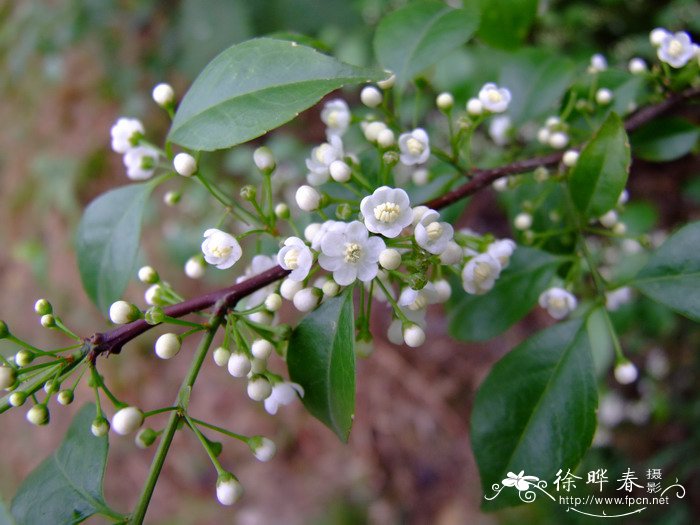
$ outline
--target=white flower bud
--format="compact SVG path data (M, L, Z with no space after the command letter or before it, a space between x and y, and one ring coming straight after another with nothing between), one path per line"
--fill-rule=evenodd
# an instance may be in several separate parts
M110 426L109 422L105 419L100 417L92 421L91 428L91 432L94 436L99 437L103 437L109 432Z
M172 207L178 204L181 198L181 194L176 191L167 191L163 197L163 201L167 206Z
M351 169L344 161L340 160L335 160L330 164L329 169L330 175L333 180L340 183L344 183L350 180L351 176Z
M370 142L376 142L378 139L380 133L387 128L386 123L379 121L374 121L366 124L363 128L363 132L366 139Z
M213 358L217 366L222 367L227 366L228 363L231 356L231 352L227 348L219 346L215 349L213 353Z
M568 167L573 167L576 163L579 157L579 152L573 150L569 150L564 153L562 160L563 164Z
M630 73L637 75L644 74L647 70L647 66L644 60L640 58L636 57L630 60L628 65L628 69Z
M139 318L140 316L140 310L134 305L122 300L115 302L110 306L109 315L111 321L116 324L120 325L129 323Z
M27 399L27 395L22 391L18 391L13 393L9 396L8 403L13 407L18 407L23 405Z
M181 338L177 335L173 333L167 333L162 335L156 340L155 347L155 354L162 359L170 359L179 353L181 346Z
M616 366L614 370L614 374L615 378L620 384L625 385L633 383L638 377L638 371L635 365L629 361L625 361L620 363Z
M296 293L293 298L293 303L295 307L298 310L302 312L307 312L312 310L318 306L321 298L321 292L316 288L304 288Z
M285 279L281 284L280 289L280 293L283 298L287 300L293 300L294 296L304 287L302 282L293 281L289 279Z
M362 103L368 107L373 108L379 106L382 102L383 98L382 94L380 90L373 86L367 86L362 89L360 96Z
M253 153L253 159L256 166L261 172L270 172L274 170L276 166L276 162L274 156L272 152L269 148L263 146L256 149Z
M461 247L453 241L449 241L446 248L439 256L441 263L447 265L458 264L462 262L463 256L463 251Z
M259 311L248 315L248 319L253 322L260 324L268 325L272 324L274 318L275 317L268 312L264 311Z
M150 428L141 428L137 433L135 437L135 444L138 448L142 449L146 449L154 443L158 436L157 432Z
M41 317L40 322L43 327L47 328L51 328L55 326L55 319L53 315L51 314L46 314Z
M295 196L296 202L300 209L307 211L313 211L319 208L321 197L320 193L314 188L308 185L302 185L297 191Z
M398 268L401 264L402 260L401 254L395 249L391 248L387 248L380 252L379 259L379 264L384 268L388 270L394 270Z
M139 269L138 274L138 278L142 283L149 284L153 284L159 281L159 275L153 267L149 266L144 266Z
M22 349L15 354L14 359L15 364L20 367L24 367L29 365L34 359L34 355L26 349Z
M528 229L532 226L533 218L531 214L524 212L517 214L514 220L514 225L516 229L523 231Z
M544 144L548 144L550 139L551 133L549 129L545 127L538 129L537 135L537 139L539 143Z
M617 224L618 220L618 216L616 211L610 210L599 218L599 222L606 228L613 228Z
M618 235L625 235L627 232L627 227L625 223L621 222L617 222L613 227L612 229L613 233L617 234Z
M271 342L265 339L257 339L252 343L251 348L251 352L255 358L263 360L267 360L274 350L274 347Z
M436 106L441 110L446 111L452 108L454 104L454 98L452 94L447 92L443 92L438 95L436 99Z
M629 194L628 190L624 189L623 189L618 199L617 206L621 206L628 202L629 198Z
M0 389L8 389L15 384L17 379L17 375L15 369L8 366L0 366Z
M493 189L498 192L502 192L507 190L508 188L509 183L508 181L508 177L502 177L493 181L492 186Z
M426 185L429 181L429 173L425 168L420 168L415 170L412 174L411 178L413 183L418 186L422 186Z
M653 46L657 47L661 45L665 38L669 33L666 29L662 28L654 28L650 33L649 38L650 42Z
M200 255L196 255L189 258L186 262L184 269L185 274L192 279L199 279L203 277L205 273L206 267L205 263Z
M553 133L549 136L548 143L552 148L559 149L565 148L569 141L569 137L566 133L559 131Z
M271 395L272 391L272 387L269 381L266 377L259 375L252 377L249 381L247 387L247 393L250 399L254 401L263 401Z
M394 86L396 78L395 74L389 70L385 70L385 72L389 75L390 75L386 80L378 81L377 84L381 89L385 90L390 89Z
M39 315L44 315L52 313L52 307L50 303L45 299L40 299L35 302L34 311Z
M56 380L52 381L50 380L45 383L43 387L44 390L48 397L49 396L50 396L57 392L60 387L60 382L59 384Z
M600 105L609 105L613 98L613 94L611 90L606 88L601 88L597 90L595 96L596 102Z
M276 453L276 444L271 440L264 437L257 436L250 439L249 444L251 450L256 458L257 459L262 462L266 462L272 459Z
M441 279L434 282L434 287L437 294L437 299L439 303L443 303L447 301L451 297L452 289L448 281L444 279Z
M234 477L229 474L221 475L217 481L216 488L217 500L223 505L228 506L232 505L241 497L243 489L239 482Z
M482 102L477 98L470 98L466 105L466 110L469 115L474 116L478 116L482 115L484 110Z
M228 370L231 376L239 378L247 376L251 369L251 362L249 358L244 354L239 352L235 352L230 355L228 362Z
M129 406L119 410L113 415L111 425L115 432L121 435L126 435L135 431L143 425L144 418L144 414L138 407Z
M70 405L74 399L74 394L72 390L64 389L59 392L57 396L58 403L64 406Z
M173 102L175 96L173 88L167 83L159 83L153 88L152 93L152 98L159 106L164 107L170 106Z
M315 237L322 227L321 223L310 223L304 230L304 238L309 242L313 242Z
M26 417L27 421L34 425L39 426L45 425L49 423L50 419L50 415L48 410L46 406L42 404L35 405L27 412Z
M276 293L272 293L267 296L264 303L266 309L271 312L276 312L281 308L282 304L282 299L280 295Z
M180 175L184 177L189 177L193 175L197 172L198 167L195 158L191 155L184 152L180 152L174 157L173 164L175 171Z
M280 219L288 219L290 215L290 211L288 205L284 203L279 203L275 206L274 211L275 215Z
M340 292L340 287L334 280L330 279L325 281L322 285L321 288L323 292L324 296L328 298L336 296Z
M404 328L403 331L404 342L405 342L407 346L414 348L421 346L425 341L426 336L424 330L419 326L415 324L411 324Z
M376 141L379 146L383 148L389 148L395 144L395 135L393 131L388 128L383 129L377 134Z

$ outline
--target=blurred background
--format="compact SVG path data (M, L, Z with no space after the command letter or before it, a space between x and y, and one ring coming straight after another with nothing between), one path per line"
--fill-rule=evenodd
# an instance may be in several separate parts
M0 2L0 174L0 315L13 331L39 346L63 344L59 337L41 328L32 308L36 298L47 297L71 329L84 336L107 328L106 321L82 292L73 247L73 235L84 206L99 193L127 182L121 160L109 147L109 127L121 115L141 118L156 143L168 132L168 116L150 100L151 88L160 81L172 83L179 97L209 60L231 44L259 35L302 33L347 63L372 64L372 31L383 14L407 2L382 0L265 0L185 0L162 2L139 0L7 0ZM442 310L430 310L428 345L418 350L393 347L384 340L388 321L381 309L374 320L375 350L359 363L357 411L349 445L342 444L298 404L283 408L274 419L247 399L243 385L208 361L191 401L198 416L245 434L262 434L275 439L280 453L271 463L259 464L244 446L226 441L222 459L245 485L246 495L234 508L219 507L214 498L215 473L192 435L178 436L156 490L147 522L167 524L290 524L421 523L442 524L576 523L578 519L542 504L490 514L480 512L481 488L469 441L469 411L478 386L496 360L532 332L552 322L538 312L488 344L462 344L450 339ZM652 510L626 523L683 524L700 515L700 391L697 326L642 298L615 313L615 321L644 379L627 388L614 384L607 369L601 372L600 429L582 468L662 468L666 479L677 477L688 491L686 498L657 512ZM540 15L527 40L530 45L564 53L585 64L594 52L603 52L613 64L648 51L647 32L657 26L700 33L700 4L692 0L566 1L540 1ZM197 250L207 218L208 196L189 187L178 209L168 209L155 195L145 223L142 262L152 264L182 295L191 296L227 283L231 276L209 273L203 281L188 280L181 268ZM635 202L626 221L650 235L700 216L700 164L695 156L660 165L635 161L629 190ZM170 404L188 363L186 357L158 363L151 350L155 333L131 343L121 355L100 361L100 368L119 397L148 409ZM55 448L78 405L93 398L85 387L70 409L52 405L52 425L38 429L25 423L23 408L0 417L0 497L9 503L22 479ZM130 438L112 436L106 481L106 498L117 510L128 512L135 502L153 452L137 449ZM280 162L280 176L293 180L304 176L303 160L311 147L324 139L316 107L269 139ZM509 236L508 221L489 191L467 206L459 225ZM236 189L251 175L250 148L246 146L208 158L231 187ZM144 286L132 283L126 296L141 305ZM448 85L456 93L470 89L470 79ZM0 349L7 356L16 351L5 344ZM342 96L356 102L356 91Z

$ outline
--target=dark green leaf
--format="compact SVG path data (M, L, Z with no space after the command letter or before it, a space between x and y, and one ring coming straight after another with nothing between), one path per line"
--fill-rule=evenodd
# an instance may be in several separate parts
M378 26L374 40L374 48L377 59L382 66L396 74L397 84L401 86L432 65L449 52L465 43L472 35L478 26L479 16L478 9L474 3L470 3L463 9L454 9L441 2L431 0L412 3L386 16Z
M85 211L78 228L76 245L79 269L84 289L92 301L105 313L111 304L121 296L133 272L139 247L141 226L144 210L149 196L153 188L153 183L143 183L124 186L110 191L98 197L89 204Z
M639 129L631 136L631 140L635 157L648 161L663 162L677 159L689 153L695 146L700 136L700 128L683 119L674 117L657 119Z
M507 49L513 49L519 46L527 36L530 28L536 17L538 0L478 0L481 7L481 22L478 32L478 37L490 46Z
M216 150L242 143L262 135L287 122L317 102L326 94L345 85L380 80L386 76L384 72L344 64L311 48L293 42L264 38L260 38L232 46L212 60L193 83L178 108L169 135L170 140L185 147L197 150Z
M518 247L513 254L509 267L502 273L492 290L483 295L469 295L465 293L456 294L449 310L449 329L452 336L463 341L480 341L489 339L503 332L527 314L536 303L541 292L547 287L561 263L561 259L542 251L527 247Z
M552 481L559 469L574 468L589 447L596 427L597 391L586 325L582 318L555 325L534 335L514 349L495 365L477 393L471 423L472 446L475 454L485 495L494 495L493 484L500 484L509 472L518 473L524 469L525 474ZM521 503L514 488L506 488L494 500L484 502L484 509L494 509Z
M91 432L91 424L95 416L95 406L89 403L76 415L62 443L56 452L39 465L22 483L12 503L11 511L18 525L63 525L79 523L96 513L115 515L104 502L102 485L108 449L108 437L95 437Z
M630 147L622 121L615 113L611 113L590 141L583 149L578 160L571 173L569 186L573 201L580 213L587 217L599 217L615 206L627 180L630 163Z
M355 396L354 313L351 286L342 294L325 302L301 321L292 334L287 351L287 362L291 380L301 385L304 389L303 402L309 412L331 429L342 441L347 442L354 414Z
M700 222L694 222L687 225L668 238L665 243L654 252L648 262L631 284L651 298L671 308L681 314L695 321L700 321L700 254L697 249L700 244Z

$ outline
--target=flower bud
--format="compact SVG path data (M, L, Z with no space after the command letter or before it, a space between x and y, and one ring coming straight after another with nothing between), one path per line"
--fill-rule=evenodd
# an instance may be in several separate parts
M610 210L599 218L599 222L606 228L613 228L618 222L618 216L616 211Z
M182 344L181 339L179 336L173 333L165 333L157 339L154 347L156 355L162 359L170 359L176 356L179 352Z
M303 283L298 281L293 281L287 278L288 279L283 280L280 287L280 293L283 298L287 300L293 300L294 296L303 288Z
M141 449L145 449L152 445L155 441L159 434L154 430L150 428L141 428L137 433L135 437L135 443L137 447Z
M163 201L166 205L171 207L177 205L181 199L181 194L176 191L169 191L164 194Z
M382 102L383 98L382 94L380 90L373 86L367 86L362 89L360 96L361 102L368 107L373 108L379 106Z
M400 266L402 261L401 254L395 249L391 248L387 248L380 252L379 259L379 264L384 268L388 270L396 270Z
M276 444L271 440L261 436L254 436L249 439L248 443L251 450L256 458L257 459L262 462L266 462L272 459L276 453Z
M617 234L618 235L625 235L627 232L627 227L625 223L621 222L617 222L613 227L612 229L613 233Z
M241 198L247 201L251 202L255 201L257 193L256 188L252 185L248 184L241 188L240 193Z
M284 203L280 203L275 206L274 211L275 215L280 219L286 220L290 217L290 213L289 206Z
M266 311L258 311L248 315L248 319L251 321L259 324L268 325L272 324L274 317L273 315Z
M74 394L72 390L68 389L64 389L59 392L57 398L58 403L64 406L70 405L74 399Z
M12 393L9 397L9 404L14 407L18 407L23 405L27 398L27 394L21 391L17 391Z
M387 128L386 123L379 121L373 121L366 124L363 128L363 132L366 139L370 142L376 142L378 139L379 133Z
M239 378L244 377L250 372L251 368L251 362L249 358L244 354L239 352L235 352L230 355L228 362L228 370L231 376Z
M222 505L229 506L234 504L242 495L242 487L238 481L230 474L226 473L220 475L217 481L216 488L217 499Z
M651 44L656 47L660 46L663 42L666 37L669 33L666 29L660 28L655 28L650 32L649 39Z
M444 111L448 111L453 107L454 103L454 98L452 94L447 92L443 92L438 95L436 99L436 105L440 110Z
M351 206L347 203L340 203L336 208L335 215L336 213L336 217L342 221L347 221L353 215L353 211Z
M458 264L462 262L463 256L463 251L461 247L453 241L449 241L446 248L439 256L441 263L447 265Z
M43 298L36 301L34 307L35 312L39 315L44 315L53 313L52 306L50 302Z
M569 141L568 135L563 132L559 131L553 133L549 136L548 143L552 148L559 149L565 148Z
M625 385L633 383L638 377L638 371L635 365L629 361L625 360L616 365L614 370L614 374L615 378L620 384Z
M142 283L149 284L153 284L157 283L160 279L158 274L154 268L150 266L144 266L139 269L138 274L138 278Z
M110 426L109 422L105 418L101 417L96 417L93 421L91 425L91 432L94 436L99 437L103 437L109 432Z
M482 102L477 98L472 98L467 101L466 107L467 113L472 116L478 116L482 115L484 110Z
M400 156L398 152L393 150L391 151L386 151L382 156L382 160L386 166L392 167L396 165L400 160Z
M35 405L27 412L26 417L27 421L34 425L39 426L47 425L50 421L50 414L46 406L42 404Z
M441 279L434 282L434 287L437 294L437 298L438 302L443 303L447 301L451 297L452 289L448 281L444 279Z
M165 83L159 83L153 88L152 93L152 97L155 102L161 107L166 108L172 105L175 97L173 88L169 84Z
M276 312L281 308L282 304L282 299L280 295L276 293L272 293L267 296L264 303L266 309L271 312Z
M111 426L115 432L121 435L126 435L140 428L144 420L144 415L142 411L136 407L128 406L117 411L112 418Z
M351 170L347 163L341 160L336 160L330 163L329 169L330 175L333 180L340 183L344 183L350 180L351 176Z
M129 323L141 317L141 311L134 305L122 300L114 302L110 307L109 316L111 321L116 324L121 325Z
M389 148L395 144L395 135L393 131L388 128L383 129L377 134L376 141L379 146L383 148Z
M533 220L532 215L526 212L522 212L517 215L514 220L514 225L516 229L523 231L528 229L532 226Z
M635 58L630 59L628 66L630 73L637 75L644 74L647 70L647 66L644 60L640 58Z
M25 349L22 349L15 354L14 360L16 365L20 367L28 366L34 359L34 354Z
M612 90L605 88L601 88L596 91L595 98L596 102L600 105L608 105L612 101L613 95Z
M415 170L412 174L411 178L413 183L418 186L422 186L426 185L429 181L429 173L425 168L420 168Z
M295 196L296 202L300 209L307 211L313 211L318 209L321 199L320 193L313 187L306 185L302 185L297 191Z
M410 324L404 327L403 332L404 341L408 346L413 348L421 346L425 341L425 333L421 327L415 324Z
M203 277L205 273L206 266L203 259L200 255L195 255L197 256L190 257L185 264L184 271L187 276L192 279L199 279Z
M329 297L328 298L336 296L340 292L340 287L333 279L327 279L323 284L321 289L325 297Z
M256 166L261 172L266 173L271 173L275 169L276 165L275 159L273 153L269 148L265 147L259 147L254 151L253 155L253 159Z
M180 175L184 177L190 177L196 173L198 169L197 162L193 156L185 152L181 152L176 155L173 160L173 166L176 172Z
M0 368L0 389L8 389L12 387L16 383L17 379L17 374L15 369L8 366L1 365Z
M574 150L569 150L564 153L562 160L563 164L568 167L573 167L576 163L579 157L579 153Z
M274 347L271 342L265 339L257 339L252 343L251 348L251 352L255 358L264 360L268 358L272 353L274 351Z
M387 79L377 82L378 87L382 89L382 90L386 90L390 89L394 86L396 78L395 74L389 70L384 71L389 75Z
M41 317L40 321L42 326L46 328L52 328L56 325L54 316L51 314L46 314Z
M269 381L265 376L259 375L254 375L249 381L247 387L247 393L250 399L254 401L263 401L271 395L272 387Z
M145 312L144 317L145 320L149 325L154 326L164 322L165 318L165 314L163 310L160 306L152 306Z
M59 391L60 387L60 383L56 380L52 380L54 381L48 381L45 383L43 388L48 397Z
M317 307L320 301L322 294L317 288L304 288L296 293L293 298L293 303L295 307L298 310L302 312L307 312L312 310Z
M231 356L231 353L229 349L220 346L215 349L213 353L213 358L217 366L222 367L227 366L228 363Z

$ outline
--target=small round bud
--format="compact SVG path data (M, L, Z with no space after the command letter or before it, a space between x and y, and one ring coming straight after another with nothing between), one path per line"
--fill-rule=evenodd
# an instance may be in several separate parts
M401 254L395 249L391 248L387 248L380 252L379 259L379 264L384 268L388 270L395 270L401 265L402 259Z
M625 385L633 383L637 379L638 375L638 371L635 365L629 361L622 361L615 367L614 372L615 379L621 384Z
M218 501L223 505L228 506L232 505L241 497L243 490L239 482L231 475L227 473L219 476L216 486L216 492Z
M248 315L248 319L251 321L259 324L268 325L272 324L274 317L273 315L266 311L259 311Z
M160 279L158 274L154 268L150 266L144 266L139 269L138 274L138 278L142 283L149 284L153 284L157 283Z
M522 212L517 215L514 220L514 225L516 229L523 231L528 229L532 226L533 220L532 215L526 212Z
M115 432L121 435L127 435L137 430L143 423L144 419L144 415L142 411L136 407L128 406L117 411L112 418L111 426Z
M277 218L285 220L290 217L290 213L289 206L284 203L279 203L274 207L274 212Z
M134 305L122 300L115 302L110 306L109 315L111 321L116 324L120 325L129 323L141 317L141 311Z
M330 279L324 282L321 287L324 297L328 297L328 298L336 296L340 292L340 287L334 280Z
M568 167L573 167L576 163L579 157L579 152L573 150L569 150L564 153L562 160L563 164Z
M462 262L463 256L463 251L461 247L453 241L449 241L446 248L440 255L440 259L441 263L447 265L458 264Z
M244 353L236 352L231 354L227 364L229 373L234 377L238 378L247 376L251 369L251 361Z
M337 218L343 221L347 221L353 214L353 210L349 203L340 203L336 208L335 214Z
M141 449L145 449L152 445L158 437L158 432L150 428L141 428L137 433L135 437L135 443L137 447Z
M551 134L550 130L546 128L540 128L537 132L537 140L542 144L548 144Z
M613 227L612 229L613 233L617 234L618 235L625 235L627 232L627 227L625 223L621 222L617 222Z
M12 387L16 383L17 379L17 374L15 369L8 366L0 366L0 389L8 389Z
M382 160L387 167L392 167L396 165L400 161L400 156L398 152L393 150L383 152Z
M184 152L180 152L174 157L173 164L175 171L180 175L184 177L190 177L196 173L198 168L195 158L191 155Z
M415 170L412 174L412 182L418 186L422 186L426 185L429 181L429 173L425 168L420 168Z
M601 88L596 91L595 98L596 102L601 105L609 105L612 100L613 94L611 90L606 88Z
M266 462L272 459L276 453L276 445L271 439L260 436L251 437L248 443L251 450L256 458L257 459L262 462Z
M25 349L22 349L15 354L14 360L16 365L21 367L28 366L34 359L34 355L29 351Z
M47 425L50 421L50 414L46 406L42 404L35 405L27 412L26 417L27 421L34 425L39 426Z
M410 324L403 329L403 333L404 341L406 345L413 348L421 346L425 341L426 336L424 330L419 326L414 324Z
M306 185L302 185L297 191L295 196L296 202L299 208L305 211L313 211L318 209L321 199L320 193L313 187Z
M303 283L298 281L293 281L289 279L286 279L282 281L280 288L280 293L283 298L287 300L293 300L294 296L303 288Z
M539 182L540 183L544 182L549 179L549 170L544 166L538 166L533 173L535 181Z
M644 74L647 70L647 66L644 60L640 58L636 57L630 60L628 66L628 70L633 74L637 75Z
M441 279L434 282L434 287L437 294L437 298L440 303L443 303L450 299L452 293L452 289L448 281L444 279Z
M618 216L616 211L610 210L599 218L599 222L606 228L613 228L617 224L618 220Z
M302 312L309 312L318 306L321 298L321 291L316 288L304 288L296 293L293 298L293 303L296 309Z
M390 89L394 86L396 78L395 74L389 70L384 71L389 75L387 79L377 82L378 87L384 90Z
M304 230L304 237L308 242L312 242L321 229L322 225L319 223L310 223Z
M162 335L157 339L154 347L156 355L162 359L170 359L179 353L181 346L181 338L177 335L173 333L167 333Z
M247 393L250 399L254 401L263 401L271 395L272 387L268 379L261 375L254 375L249 381L247 387Z
M200 255L196 255L189 258L186 262L184 269L185 274L192 279L199 279L203 277L205 273L206 266L203 259Z
M566 133L559 131L552 133L549 137L548 143L552 148L559 149L565 148L569 141L569 137Z
M360 96L361 102L368 107L373 108L379 106L382 102L383 96L380 90L373 86L367 86L362 89Z
M39 315L44 315L51 314L53 310L52 311L52 306L48 300L42 298L36 301L34 307L35 312Z
M454 103L454 98L452 94L447 92L443 92L438 95L436 99L436 105L440 110L444 111L448 111L453 107Z
M255 358L263 360L267 360L274 350L274 347L271 342L265 339L257 339L252 343L251 348L251 352Z
M4 339L10 335L9 329L7 325L4 321L0 320L0 339Z
M256 149L253 153L253 159L256 166L261 172L266 173L270 173L274 170L276 166L276 162L274 156L272 152L269 148L263 146Z
M54 316L51 314L46 314L41 317L40 321L42 326L46 328L51 328L55 327L56 324Z
M213 353L213 358L217 366L222 367L227 366L228 363L231 356L231 353L229 349L220 346L215 349Z
M23 405L27 398L27 394L21 391L17 391L12 393L9 397L9 404L14 407L18 407Z
M164 194L163 201L166 205L171 207L176 205L180 202L181 198L181 194L176 191L169 191Z
M617 206L621 206L627 203L629 199L629 194L628 190L624 189L623 189L618 199Z
M173 88L169 84L165 83L159 83L153 88L152 95L153 100L161 107L166 108L172 105L174 101L175 94Z
M94 419L91 425L91 433L97 437L101 437L105 436L109 432L110 426L109 422L103 417L99 417Z
M478 116L482 115L484 110L482 102L477 98L470 98L466 105L466 110L469 115L474 116Z
M165 314L162 308L156 305L151 307L145 312L144 317L145 321L150 325L154 326L164 322L165 318Z
M257 192L256 188L252 185L248 184L241 188L240 193L241 198L247 201L253 202L256 198Z
M271 312L276 312L281 308L282 304L282 297L276 293L272 293L267 296L264 303L266 309Z
M383 148L389 148L395 144L395 135L393 131L389 128L385 128L380 131L377 135L376 141L379 146Z
M60 383L59 382L54 380L55 381L48 381L45 383L43 388L45 392L48 396L50 396L59 391L60 387Z
M363 128L363 131L366 139L370 142L376 142L380 133L387 128L386 123L379 121L368 122Z
M649 39L651 44L656 47L660 46L663 42L666 37L669 33L666 29L660 28L655 28L650 32Z
M64 406L70 405L74 399L74 394L72 390L68 389L64 389L59 392L57 398L58 403Z
M340 183L344 183L350 180L351 176L351 170L347 163L341 160L335 160L330 164L329 169L330 175L333 180Z

